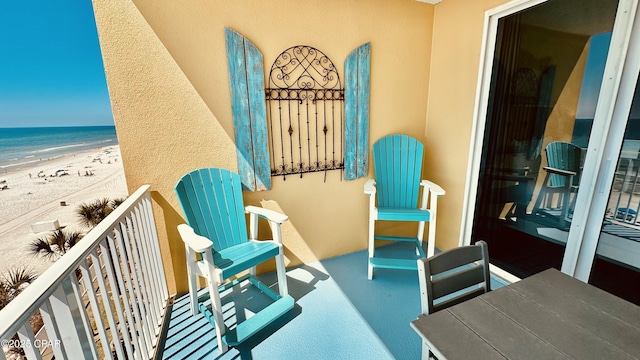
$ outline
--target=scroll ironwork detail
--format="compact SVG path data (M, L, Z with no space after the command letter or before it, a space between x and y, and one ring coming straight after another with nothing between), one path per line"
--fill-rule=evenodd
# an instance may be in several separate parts
M271 68L268 80L268 87L265 91L270 135L271 167L271 176L284 176L295 174L324 171L326 176L327 171L344 169L343 140L343 120L344 92L339 75L332 61L318 49L302 45L298 45L285 50L276 59Z

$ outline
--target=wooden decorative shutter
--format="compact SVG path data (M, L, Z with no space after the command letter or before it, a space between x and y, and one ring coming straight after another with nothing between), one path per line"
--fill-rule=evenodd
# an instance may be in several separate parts
M271 186L270 177L270 164L268 144L268 136L266 120L265 88L264 83L263 57L259 50L247 39L238 33L226 27L225 32L233 116L236 147L238 159L238 169L244 189L252 191L270 190Z
M345 180L353 180L367 175L368 169L369 102L370 82L370 43L366 43L354 50L347 58L345 62L345 172Z

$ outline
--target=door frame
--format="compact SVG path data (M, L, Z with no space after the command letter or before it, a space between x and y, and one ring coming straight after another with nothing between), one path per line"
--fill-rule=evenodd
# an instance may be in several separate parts
M625 48L623 53L626 57L620 66L620 81L616 89L617 99L610 106L611 113L608 132L602 139L602 160L600 164L604 164L602 170L598 172L598 167L591 166L588 170L585 163L585 171L593 171L599 175L595 179L591 205L584 215L585 227L582 238L582 243L577 254L569 254L573 262L569 263L565 258L562 270L585 282L588 282L597 248L604 216L609 199L621 148L640 71L640 16L638 16L638 4L635 3L633 8L629 10L630 17L628 21L628 41L622 44ZM598 108L595 115L598 116Z
M581 189L576 200L576 205L563 260L562 271L571 276L579 275L580 280L585 281L583 268L588 261L589 273L591 266L586 252L591 251L591 262L594 255L607 200L602 201L596 194L596 189L607 189L606 184L611 184L616 165L600 170L605 161L605 150L612 151L615 144L610 137L618 133L618 128L610 134L611 124L618 125L625 105L617 102L627 57L632 30L639 27L634 25L638 8L638 0L620 0L615 20L611 42L593 125L593 129L599 129L603 131L592 131L588 147L581 184ZM477 85L464 195L459 245L470 245L474 218L485 128L497 33L498 23L501 18L543 3L549 0L513 0L485 12ZM492 266L492 271L501 272L501 277L508 281L517 281L517 278ZM580 256L580 273L576 272ZM592 220L599 217L596 225ZM620 144L623 135L618 135ZM626 99L627 95L623 93L621 97ZM614 123L613 116L618 117Z

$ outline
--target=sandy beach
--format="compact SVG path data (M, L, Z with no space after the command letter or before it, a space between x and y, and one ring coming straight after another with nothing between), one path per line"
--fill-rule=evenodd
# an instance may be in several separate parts
M32 224L44 221L57 221L64 230L85 232L89 229L82 228L77 220L76 209L78 205L106 197L112 199L126 197L128 193L120 156L119 146L115 145L73 154L50 160L43 160L26 169L7 172L0 171L0 206L0 274L12 267L21 265L30 268L39 274L48 268L52 262L41 257L28 254L26 250L29 243L37 238L46 236L49 232L33 233Z

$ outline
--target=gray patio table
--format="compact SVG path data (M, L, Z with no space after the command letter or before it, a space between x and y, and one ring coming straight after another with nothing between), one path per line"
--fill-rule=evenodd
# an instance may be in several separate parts
M530 277L444 310L428 315L421 315L410 324L438 359L640 359L640 307L595 287L568 276L555 269L549 269ZM428 349L423 346L423 359L427 356ZM628 285L638 287L638 283Z

